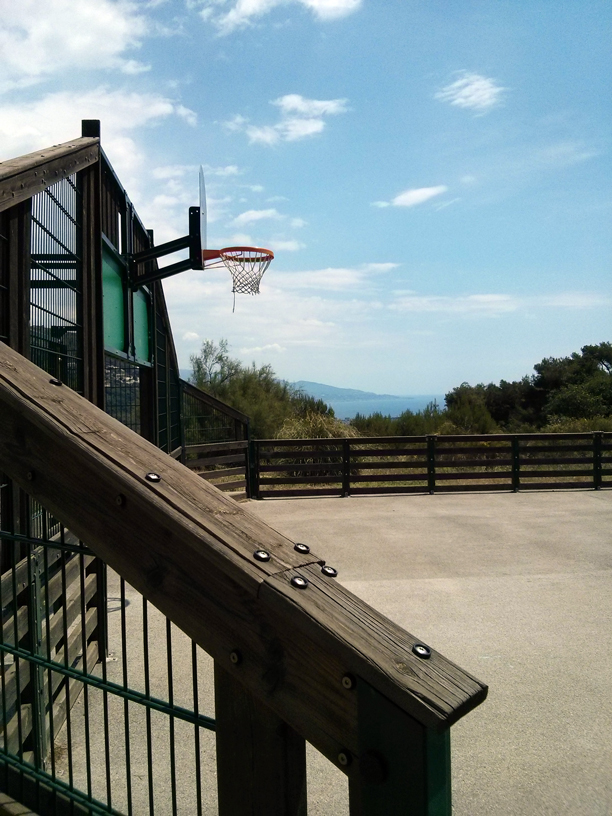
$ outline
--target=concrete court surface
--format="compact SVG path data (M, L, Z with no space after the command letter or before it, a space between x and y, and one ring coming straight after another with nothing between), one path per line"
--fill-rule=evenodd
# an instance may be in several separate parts
M248 502L248 509L290 538L309 544L314 552L339 570L339 578L350 590L489 685L489 698L452 728L453 798L455 816L560 816L610 816L612 812L612 491L562 491L509 494L489 493L269 500ZM348 813L345 787L313 756L314 770L308 777L315 812L332 816Z

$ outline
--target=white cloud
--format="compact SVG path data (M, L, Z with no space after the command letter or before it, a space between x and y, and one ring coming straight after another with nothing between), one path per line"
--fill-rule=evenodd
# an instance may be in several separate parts
M284 114L291 114L295 113L310 118L325 115L335 115L347 112L347 99L321 100L309 99L297 94L290 94L280 97L270 103L280 108Z
M458 79L438 91L435 95L436 100L450 103L451 105L484 113L500 103L502 94L506 89L498 85L495 80L467 71L461 71Z
M362 0L235 0L231 9L226 12L222 12L219 7L226 4L221 0L204 0L201 15L207 21L212 21L220 35L226 35L239 28L243 28L252 24L255 19L260 18L279 6L293 4L300 5L313 13L316 19L323 21L329 21L343 17L357 10L361 5Z
M306 98L298 94L289 94L271 101L270 104L280 109L281 119L275 124L259 125L251 124L247 118L237 115L222 124L230 132L245 132L250 142L272 146L284 141L289 142L296 141L319 134L325 129L326 123L323 117L342 114L348 112L347 99L316 100Z
M291 251L289 252L299 251L305 248L305 244L302 243L296 240L273 240L271 242L273 251Z
M150 24L135 3L106 0L87 2L78 0L21 0L0 0L0 14L2 21L0 32L0 60L3 76L0 82L0 91L29 85L56 73L77 70L117 69L131 75L145 71L149 68L133 59L127 59L122 55L129 49L137 48L150 29Z
M290 223L291 227L296 228L301 228L306 227L307 223L304 219L298 218L293 218Z
M306 290L317 289L323 291L340 291L350 289L355 289L362 292L365 285L369 283L373 276L385 273L397 267L396 263L368 263L355 267L331 267L314 270L278 273L276 277L283 290L290 290L301 289Z
M384 201L376 201L371 205L380 208L385 208L390 206L403 207L411 207L423 203L428 200L444 193L448 190L448 187L442 185L432 187L408 189L394 197L390 202Z
M195 341L199 341L201 338L199 334L195 332L191 331L187 331L189 332L185 332L182 336L182 340L190 342Z
M81 119L100 119L102 123L102 134L105 149L119 174L135 172L144 163L144 155L127 133L140 127L174 116L191 123L191 116L186 116L187 109L168 98L154 93L141 93L113 90L102 86L85 92L71 92L65 91L49 94L35 101L0 105L0 157L5 159L74 138L81 133ZM124 183L129 186L128 180L124 178Z
M287 351L287 348L277 343L269 344L261 346L250 347L241 348L240 351L241 354L254 354L269 352L279 353L283 353Z
M463 296L436 296L418 295L412 292L406 292L399 295L389 308L394 311L407 312L425 312L475 316L495 317L519 311L526 313L535 309L549 308L562 309L579 309L583 310L604 307L612 305L612 298L599 294L580 292L568 292L551 295L524 297L505 294L478 294Z
M264 210L248 210L238 216L234 220L234 224L240 226L266 219L279 219L283 217L276 209L272 208Z
M478 315L494 317L506 313L515 311L519 308L520 300L510 295L482 294L463 296L422 296L410 294L399 298L389 307L393 310L411 312L441 312L445 313Z

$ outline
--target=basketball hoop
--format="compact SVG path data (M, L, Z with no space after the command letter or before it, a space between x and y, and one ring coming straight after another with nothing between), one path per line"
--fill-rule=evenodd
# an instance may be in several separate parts
M202 254L205 268L219 265L217 259L221 260L232 276L234 299L234 309L235 307L235 294L259 294L259 286L261 279L274 257L274 253L269 249L245 246L235 246L217 250L203 250Z

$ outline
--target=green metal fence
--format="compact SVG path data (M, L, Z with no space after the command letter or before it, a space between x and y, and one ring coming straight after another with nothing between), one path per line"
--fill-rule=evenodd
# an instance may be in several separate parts
M106 569L93 553L57 522L52 535L37 537L20 535L9 529L9 516L3 512L0 545L5 566L0 583L1 632L0 657L0 700L3 728L0 736L1 786L38 813L67 813L65 796L95 814L203 813L214 804L214 785L208 777L214 756L214 720L200 712L203 705L211 706L210 659L122 579ZM2 507L10 506L10 482L2 479Z

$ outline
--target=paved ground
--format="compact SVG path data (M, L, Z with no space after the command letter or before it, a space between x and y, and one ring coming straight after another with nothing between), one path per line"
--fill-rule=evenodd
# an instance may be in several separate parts
M303 541L340 571L339 581L408 630L490 685L489 699L452 729L454 810L455 816L560 816L610 816L612 812L612 491L485 494L250 501L248 509L294 540ZM337 816L347 813L344 788L314 757L315 769L311 774L315 813Z
M293 539L305 542L340 571L339 581L394 620L491 686L487 701L453 728L454 816L611 816L612 808L612 491L578 492L374 497L261 501L242 505ZM171 815L170 744L175 745L177 772L177 813L188 816L195 813L194 727L177 721L174 741L165 715L154 713L152 758L156 816ZM348 816L346 777L313 750L309 751L309 816ZM145 715L141 707L130 703L130 747L134 814L149 813ZM125 769L126 739L124 705L118 698L108 700L114 805L127 812ZM142 598L127 586L124 610L130 686L143 690ZM168 700L166 621L149 606L149 639L152 694ZM92 690L89 695L93 794L105 797L103 695ZM194 701L190 642L173 627L173 690L175 701L190 709ZM111 656L107 665L108 678L120 683L123 675L120 590L117 578L109 575ZM205 814L216 814L214 734L199 731ZM81 787L86 788L84 698L81 694L72 716L73 772ZM201 711L213 715L211 660L201 653L197 685ZM70 772L65 753L57 768L66 778Z

